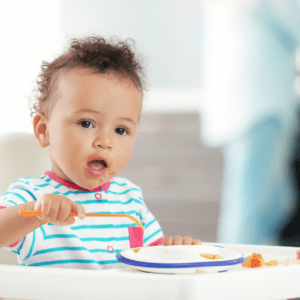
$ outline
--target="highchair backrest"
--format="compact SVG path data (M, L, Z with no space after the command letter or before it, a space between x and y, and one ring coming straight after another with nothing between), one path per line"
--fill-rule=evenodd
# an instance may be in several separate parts
M7 192L9 185L15 181L24 177L39 177L43 175L46 170L51 170L51 163L47 149L39 146L35 138L33 133L25 132L10 132L6 133L0 134L0 196ZM0 264L17 264L16 255L0 248Z

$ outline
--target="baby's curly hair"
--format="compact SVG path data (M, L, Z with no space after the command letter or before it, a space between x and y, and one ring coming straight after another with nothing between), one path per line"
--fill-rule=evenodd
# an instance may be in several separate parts
M141 65L140 61L145 59L142 55L137 56L131 49L127 42L129 40L135 41L129 38L124 42L118 42L114 45L111 40L107 42L104 37L94 36L81 39L71 39L71 45L63 54L50 63L43 61L41 68L42 70L37 79L40 77L41 81L36 80L38 87L32 91L40 93L33 96L33 101L36 101L31 108L31 97L29 97L29 107L31 111L31 117L38 112L49 118L54 107L59 97L60 93L59 88L61 79L72 71L77 70L81 71L81 74L103 74L116 76L120 80L129 79L144 96L144 91L148 91L147 84L145 80L146 75L146 71Z

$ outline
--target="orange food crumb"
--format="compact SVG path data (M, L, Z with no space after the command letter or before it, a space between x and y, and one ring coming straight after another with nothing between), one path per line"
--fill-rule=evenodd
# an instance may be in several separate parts
M201 257L208 259L223 259L223 257L221 257L221 256L217 254L218 255L208 254L200 254Z
M252 255L248 256L247 255L247 259L243 264L242 262L242 266L250 268L263 267L265 264L264 260L261 255L262 254L253 253Z
M272 260L268 262L264 265L271 266L278 266L278 261L276 260Z
M136 248L132 249L135 253L138 253L139 252L141 248Z

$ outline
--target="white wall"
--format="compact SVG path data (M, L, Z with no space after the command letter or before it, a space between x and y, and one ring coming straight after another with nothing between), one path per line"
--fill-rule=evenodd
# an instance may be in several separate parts
M71 38L78 38L95 34L107 37L115 34L122 40L133 38L136 42L137 51L146 57L147 76L150 90L145 96L143 113L152 112L174 113L187 112L197 112L200 92L199 88L200 78L200 59L199 55L200 43L200 6L197 0L155 0L151 1L119 0L102 1L92 0L53 0L49 1L29 0L27 1L18 1L13 5L9 2L0 1L0 28L1 40L0 57L1 73L0 133L16 131L32 132L32 123L28 106L28 97L32 95L32 89L36 87L36 80L40 72L42 61L50 62L58 56L68 47Z
M43 60L49 61L57 54L62 43L61 4L60 0L43 1L37 0L27 0L25 1L0 1L0 34L1 38L0 47L0 67L1 89L0 112L0 133L14 131L32 131L30 112L27 98L34 86L34 82L40 71L40 66Z
M199 0L153 0L149 1L141 0L111 0L107 1L87 0L62 0L63 6L63 25L64 43L67 44L71 38L95 34L107 36L116 35L122 39L133 38L136 42L137 50L146 56L148 64L147 72L149 76L150 84L153 88L188 89L198 88L200 79L200 57L199 52L201 44L201 8Z

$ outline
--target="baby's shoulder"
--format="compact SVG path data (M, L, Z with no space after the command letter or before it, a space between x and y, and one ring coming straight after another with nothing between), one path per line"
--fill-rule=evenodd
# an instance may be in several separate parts
M133 183L133 182L126 178L121 176L115 176L110 182L111 186L110 184L112 190L127 190L129 189L133 191L141 191L141 188L137 185Z
M28 177L22 177L24 178L19 178L19 179L15 181L10 184L8 189L11 190L9 189L25 188L34 189L46 183L45 181L40 178Z
M4 199L8 199L12 200L15 199L17 204L21 203L17 203L19 199L22 203L28 201L37 200L40 195L40 187L41 187L46 183L41 178L23 177L25 178L20 178L10 184L7 190L4 194L2 194L0 198L3 200Z

